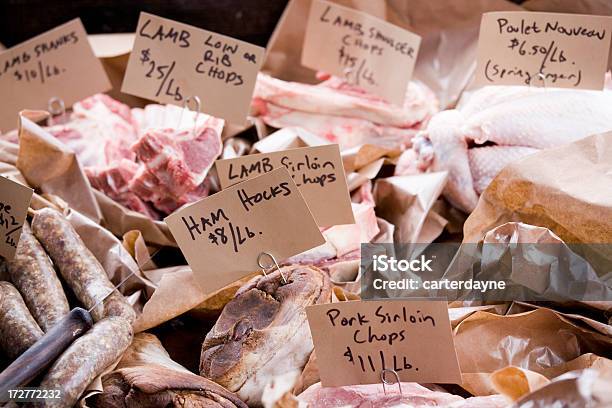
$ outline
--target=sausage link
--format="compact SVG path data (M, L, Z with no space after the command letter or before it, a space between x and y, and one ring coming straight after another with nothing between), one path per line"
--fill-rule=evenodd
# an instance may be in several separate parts
M65 217L56 210L46 208L37 211L32 221L32 231L43 246L59 270L65 281L71 288L79 300L86 308L90 309L113 290L113 286L102 266L92 253L85 245L78 234ZM105 317L114 316L120 316L133 323L136 317L134 309L120 293L116 292L109 296L104 303L97 306L91 311L94 320L98 321Z
M2 281L0 284L0 346L7 356L12 359L16 358L24 352L43 336L43 332L37 324L24 302L19 292L10 282Z
M34 236L27 222L23 226L20 238L14 258L8 264L8 272L12 282L22 295L28 308L41 328L46 332L69 312L69 305L60 281L57 276L51 261L40 244Z
M44 389L59 389L61 393L60 399L49 399L34 406L40 407L71 407L76 404L80 395L84 392L88 385L110 365L118 359L130 345L133 338L133 331L130 323L121 317L109 317L98 322L84 335L73 343L56 361L49 370L39 386Z

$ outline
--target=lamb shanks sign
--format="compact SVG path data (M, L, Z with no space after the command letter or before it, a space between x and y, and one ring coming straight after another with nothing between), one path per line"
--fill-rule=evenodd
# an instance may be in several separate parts
M325 242L308 207L301 194L286 168L282 167L268 173L232 186L211 196L184 207L165 219L173 235L193 270L202 290L211 293L230 283L259 270L257 262L258 255L263 252L270 253L279 261L318 246Z
M143 12L140 15L133 49L130 56L122 87L123 92L161 102L182 106L188 98L197 96L202 102L202 111L238 124L245 122L258 71L263 61L264 49L254 45L215 33Z
M0 107L0 132L11 130L17 127L19 112L24 109L46 109L52 97L61 99L67 108L79 100L100 92L106 92L112 87L100 61L95 57L80 19L75 19L0 53L0 93L3 97Z

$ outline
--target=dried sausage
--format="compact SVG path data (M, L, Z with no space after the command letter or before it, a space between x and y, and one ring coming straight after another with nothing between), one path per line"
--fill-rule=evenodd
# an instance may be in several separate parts
M8 264L8 273L12 282L22 295L29 310L41 328L46 332L69 312L69 306L60 281L57 276L51 261L40 244L33 235L27 221L23 226L20 238L14 258Z
M2 281L0 284L0 346L10 359L15 359L35 343L44 334L30 313L19 292L10 282Z
M46 208L37 211L32 221L32 231L43 246L78 299L89 310L113 290L113 286L100 263L85 245L77 233L65 217L56 210ZM95 307L91 312L95 322L110 316L121 316L133 323L136 317L134 309L119 292L114 292L101 304Z
M84 335L75 341L56 361L49 370L39 386L44 389L59 389L61 394L60 399L49 399L36 405L40 407L71 407L76 404L80 395L84 392L88 385L110 365L118 359L130 345L133 338L133 331L130 323L121 317L109 317L99 321Z

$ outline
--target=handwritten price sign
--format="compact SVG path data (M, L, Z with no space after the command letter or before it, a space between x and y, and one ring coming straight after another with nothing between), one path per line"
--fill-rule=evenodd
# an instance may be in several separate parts
M100 62L95 56L87 39L87 35L80 20L76 19L0 53L0 95L9 95L0 105L0 132L16 128L18 112L24 109L46 109L51 98L55 97L62 98L67 108L79 100L99 92L110 90L111 85Z
M308 20L301 61L304 66L336 75L344 78L349 82L380 96L392 103L403 105L407 87L413 72L421 39L418 35L362 12L333 3L321 0L313 0Z
M0 255L10 260L13 258L21 234L21 230L27 214L27 210L33 193L33 190L17 182L0 175Z
M342 386L347 385L380 383L382 370L394 370L402 382L461 383L461 374L454 346L446 301L386 300L382 301L353 301L311 306L306 309L318 361L322 386Z
M141 13L139 20L134 46L128 64L122 87L123 92L165 103L180 105L189 97L198 96L202 102L202 110L214 116L223 118L231 122L241 124L245 122L258 71L263 61L264 49L260 47L212 32L145 13Z
M341 224L351 224L355 223L342 161L338 145L325 145L321 146L300 148L268 153L246 155L236 158L216 161L216 167L221 186L225 188L232 185L268 172L280 167L286 168L302 194L319 226L324 227Z
M604 83L604 75L607 66L611 35L612 18L600 16L523 12L496 12L484 14L482 18L478 49L478 64L476 74L476 79L480 85L521 85L602 90Z
M202 200L182 208L165 219L180 248L196 275L197 280L202 290L209 294L224 286L258 270L257 259L260 252L268 252L274 255L278 261L323 244L324 240L305 202L287 170L283 167L235 185Z

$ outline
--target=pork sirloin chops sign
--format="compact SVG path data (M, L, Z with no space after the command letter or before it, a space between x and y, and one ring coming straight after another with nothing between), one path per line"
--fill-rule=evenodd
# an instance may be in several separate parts
M418 35L365 13L330 2L319 0L313 0L308 20L303 47L301 62L304 66L345 78L348 82L384 98L391 103L402 105L404 101L407 87L413 72L421 39Z
M315 348L322 385L333 387L358 384L381 383L381 374L384 369L395 371L402 382L441 383L461 383L461 374L454 346L446 301L418 300L385 300L381 301L352 301L308 306L306 310ZM384 377L391 382L395 382L395 378L388 374Z
M212 32L146 13L141 13L139 20L133 49L130 56L122 87L123 92L161 102L182 106L188 98L197 96L201 101L201 111L237 124L245 123L258 71L263 61L264 49L254 45Z
M283 167L255 178L248 180L184 207L165 219L173 235L191 267L202 290L207 293L211 293L249 274L260 270L256 260L261 252L270 253L279 261L318 246L325 242L305 202L287 170Z
M482 15L478 47L478 61L475 80L481 85L521 85L602 90L604 84L604 75L606 71L611 38L612 17L600 16L527 12L493 12Z

